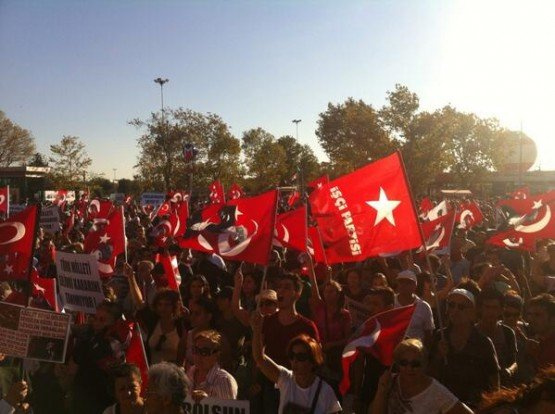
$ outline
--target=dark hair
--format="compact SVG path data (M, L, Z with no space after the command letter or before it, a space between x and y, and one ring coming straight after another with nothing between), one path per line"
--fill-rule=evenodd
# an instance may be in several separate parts
M529 300L527 307L534 306L538 306L543 308L547 313L550 318L555 316L555 296L547 293L543 293Z
M383 286L379 286L381 287L376 287L369 290L368 295L372 295L379 296L382 300L384 304L386 307L393 306L394 304L395 294L392 288Z
M305 347L311 356L311 360L316 369L324 364L324 360L323 353L320 343L310 336L306 334L301 334L291 339L287 347L287 353L289 354L292 350L295 345L301 345Z
M480 295L481 289L476 281L467 278L463 278L460 283L455 287L457 288L464 289L468 291L474 295L474 297L478 297Z
M516 406L520 408L526 408L531 407L542 400L555 401L555 366L551 365L541 370L530 383L520 385L514 388L509 389L501 388L500 390L482 395L482 401L477 412L479 414L493 414L498 409L507 405Z
M337 291L339 295L337 304L338 306L337 313L340 313L343 308L344 310L345 304L345 293L342 286L337 281L333 280L329 280L322 285L322 290L326 288L325 287L329 285L334 287Z
M203 296L200 297L200 298L195 301L194 300L194 304L202 308L205 312L210 314L212 315L212 319L211 324L215 323L214 322L215 316L217 313L217 307L212 299L207 298Z
M297 292L301 292L303 287L303 283L299 275L298 275L294 273L290 273L286 272L287 273L284 273L281 279L282 280L287 280L291 281L294 285L294 287Z
M513 291L509 291L505 294L504 299L504 306L506 306L519 309L519 311L522 311L524 303L523 298L515 292Z
M504 304L504 295L498 290L494 288L487 288L489 289L482 290L478 296L477 297L477 306L480 307L484 304L485 301L497 300L502 307Z
M142 384L142 378L140 370L137 365L129 363L123 363L114 367L113 367L110 373L109 389L112 396L115 396L115 383L118 378L128 378L133 376L137 378L140 384Z
M120 305L114 302L106 301L101 302L96 308L97 312L100 309L105 310L112 318L114 322L122 318L122 313L123 313L122 309Z
M152 304L152 308L155 310L159 302L163 300L167 301L171 303L173 308L173 312L176 316L179 314L180 306L180 296L178 292L174 290L167 288L161 288L154 296Z
M417 283L416 294L421 298L424 292L424 287L425 283L432 283L432 279L430 274L427 272L421 272L416 275L417 277Z

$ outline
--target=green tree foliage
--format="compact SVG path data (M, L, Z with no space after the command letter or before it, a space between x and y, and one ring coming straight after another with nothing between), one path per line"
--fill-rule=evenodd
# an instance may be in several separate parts
M377 112L372 107L361 100L357 101L350 97L344 103L335 105L329 103L326 111L320 113L316 133L319 142L328 156L335 175L343 174L351 171L388 154L395 150L395 142L390 137L387 132L380 124Z
M51 155L49 159L52 167L50 174L53 182L59 188L73 188L78 187L79 183L83 183L88 169L92 163L85 150L85 144L79 141L78 137L65 135L59 144L50 146Z
M141 191L141 187L139 182L135 180L125 179L126 178L118 180L117 187L117 192L127 194L131 194L138 195Z
M185 143L193 143L199 152L194 163L194 188L206 188L211 181L218 177L226 187L241 177L242 173L240 158L240 141L232 135L227 124L217 115L210 113L204 114L187 109L180 108L175 110L169 109L164 109L164 120L161 113L155 113L146 121L135 119L130 124L147 131L137 140L140 151L137 165L139 181L146 189L159 190L178 188L188 189L190 170L185 162L182 149Z
M15 165L22 165L27 163L31 158L35 151L35 146L34 139L29 131L12 122L10 119L5 116L4 112L0 111L0 167L7 167Z
M282 136L276 142L282 147L285 152L285 174L281 180L281 184L286 185L291 178L296 172L301 170L306 181L316 178L320 172L320 168L318 160L309 146L300 144L293 136Z
M27 165L37 167L47 167L48 165L48 161L45 155L42 154L38 152L36 152L32 157L28 163Z
M256 128L243 132L241 147L243 149L246 169L246 175L244 183L249 192L259 192L279 185L281 180L289 173L286 162L286 151L278 142L273 135L261 128Z
M90 179L88 182L89 189L93 197L107 197L114 192L114 182L108 179L98 176Z

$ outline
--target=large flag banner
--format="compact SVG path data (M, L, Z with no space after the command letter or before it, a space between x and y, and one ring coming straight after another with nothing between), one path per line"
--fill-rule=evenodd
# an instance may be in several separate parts
M134 364L139 368L141 375L142 383L142 387L141 395L143 395L148 386L148 362L140 329L137 323L132 323L132 334L129 346L126 351L126 362Z
M309 226L307 230L308 236L307 245L307 249L308 253L312 256L315 263L324 263L327 267L328 263L325 254L324 247L321 239L320 232L317 226Z
M99 273L101 277L108 277L113 274L115 263L117 256L125 252L124 219L121 207L112 212L105 221L96 225L96 229L89 232L85 238L84 247L86 253L93 254L97 257Z
M523 198L504 199L497 202L496 206L504 209L509 211L511 217L512 216L528 214L534 209L538 202L549 203L555 200L555 191L554 190L544 193L540 194Z
M231 200L235 200L240 198L244 196L245 194L243 190L238 184L234 183L229 190L228 194L228 198Z
M446 200L442 200L440 203L428 211L426 218L431 221L436 219L446 214L447 214L448 208Z
M329 176L326 174L311 181L307 183L307 188L313 189L314 190L319 190L325 185L329 183Z
M0 224L0 278L6 280L23 279L27 279L29 275L31 260L33 254L35 237L35 230L38 218L38 207L33 205L21 212L12 216L8 219Z
M102 288L102 283L99 275L97 257L90 254L78 254L61 252L57 252L55 262L56 260L57 275L63 307L67 310L82 312L89 314L94 314L98 305L104 301L104 294Z
M530 191L528 187L523 187L516 189L511 195L513 199L526 199L530 198Z
M10 212L10 207L9 190L9 186L5 186L7 187L0 187L0 215L4 214L4 218L8 216Z
M332 181L310 195L311 211L318 224L325 250L328 263L352 262L359 261L385 253L406 250L419 247L423 244L418 223L400 155L398 152L379 160L351 173Z
M487 243L496 246L506 248L526 251L530 252L534 252L536 248L535 238L518 232L514 229L511 229L498 233L490 237L486 242Z
M111 200L105 200L96 198L92 200L89 204L88 209L88 218L92 220L95 224L100 223L104 223L112 211L114 211L114 206Z
M268 263L273 238L278 190L273 190L257 196L232 200L225 204L221 205L214 204L207 207L201 212L197 212L188 219L188 226L185 236L178 242L183 247L217 254L227 260L242 261L264 265Z
M64 363L70 329L71 315L36 309L2 302L0 306L0 353L17 358L25 358L60 363Z
M359 348L364 348L374 356L382 365L389 366L393 363L393 351L397 344L402 341L414 313L415 305L397 308L375 315L362 324L344 349L342 354L343 376L342 380L339 386L340 391L344 396L350 386L350 381L349 374L351 365L356 359L359 352Z
M306 209L304 206L297 209L281 214L276 217L275 230L275 234L273 244L280 247L284 247L304 252L307 250L307 245L306 241L307 235L307 222Z

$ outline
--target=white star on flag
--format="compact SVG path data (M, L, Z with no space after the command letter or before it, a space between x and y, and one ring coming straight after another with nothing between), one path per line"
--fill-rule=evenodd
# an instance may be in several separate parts
M533 204L533 209L539 209L542 205L542 200L538 200L540 201L534 201Z
M8 275L9 275L13 273L13 266L8 264L6 264L5 267L4 272Z
M398 207L401 202L396 200L389 200L384 190L380 186L380 191L379 200L373 201L365 201L369 206L375 209L377 213L374 225L375 226L381 222L384 218L388 220L391 224L395 226L395 222L393 214L393 210Z
M107 243L110 238L110 237L107 236L107 232L105 235L100 237L100 242L103 243Z

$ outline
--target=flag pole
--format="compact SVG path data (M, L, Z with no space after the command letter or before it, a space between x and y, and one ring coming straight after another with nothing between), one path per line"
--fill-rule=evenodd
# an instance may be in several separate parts
M40 225L40 221L41 207L40 203L36 203L36 209L35 224L33 232L32 243L30 251L31 253L28 266L27 273L27 285L26 296L25 307L29 307L29 301L31 296L32 282L31 277L32 273L34 253L37 239L39 233Z
M266 282L268 267L268 263L264 267L262 280L260 286L259 294L256 303L256 309L259 310L260 308L260 301L261 297L260 295L264 289L265 282ZM280 194L279 187L276 187L275 191L276 193L276 197L274 213L271 228L273 233L275 230L275 226L278 208L279 204L279 200ZM271 260L272 251L273 235L270 241L270 245L268 255L268 262Z
M436 286L437 276L431 265L424 235L420 221L418 217L414 197L412 193L412 189L407 175L405 166L403 158L399 149L397 151L400 161L401 166L411 199L411 204L415 218L416 218L417 224L421 239L421 244L424 248L424 254L427 265L431 275L432 275L431 285L433 294L435 299L439 326L440 331L442 339L444 339L443 325L443 321L442 314L439 301L437 294L437 290Z
M7 185L6 198L7 205L6 210L6 218L9 218L10 212L10 187L11 186Z
M126 226L126 222L125 218L123 205L121 206L120 207L120 211L122 215L122 221L123 225L122 228L123 234L124 248L125 262L127 263L128 258L127 247L127 241L125 228Z

